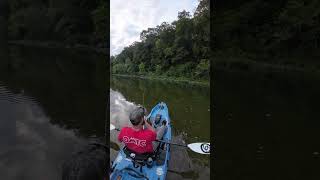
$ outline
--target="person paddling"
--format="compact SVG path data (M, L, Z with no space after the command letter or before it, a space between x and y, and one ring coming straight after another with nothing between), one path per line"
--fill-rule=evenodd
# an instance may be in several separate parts
M135 109L130 113L129 118L130 121L133 126L134 127L126 127L122 128L118 136L119 141L124 143L128 149L138 154L153 153L156 146L157 145L153 142L157 139L162 139L161 138L165 132L166 128L166 125L163 125L157 129L154 129L151 124L145 118L145 117L147 113L146 109L143 107L139 106L139 107ZM145 129L144 127L145 124Z

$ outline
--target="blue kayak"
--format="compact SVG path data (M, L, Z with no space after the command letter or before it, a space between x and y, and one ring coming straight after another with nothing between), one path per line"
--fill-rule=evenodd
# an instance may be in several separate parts
M132 152L125 147L120 150L117 157L113 163L111 169L110 180L136 180L146 179L153 180L165 180L166 178L168 168L168 164L170 157L170 145L166 143L160 142L159 143L154 153L145 155L139 155ZM154 128L160 127L164 122L167 126L167 129L164 134L162 140L165 141L171 141L171 128L170 119L167 106L164 102L160 102L152 109L150 113L147 117L152 124Z

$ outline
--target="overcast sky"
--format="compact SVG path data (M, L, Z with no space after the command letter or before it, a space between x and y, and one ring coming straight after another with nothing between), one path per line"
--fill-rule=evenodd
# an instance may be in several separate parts
M198 4L198 0L111 0L110 5L110 30L111 46L110 50L112 55L117 55L122 51L124 47L129 45L136 41L140 41L140 33L141 31L151 27L155 27L165 21L170 23L177 19L178 12L184 10L188 11L193 15L194 11Z

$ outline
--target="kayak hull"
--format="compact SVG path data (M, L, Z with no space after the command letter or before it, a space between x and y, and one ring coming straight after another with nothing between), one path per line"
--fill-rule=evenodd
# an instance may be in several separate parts
M126 156L125 152L121 149L119 152L117 157L113 163L111 168L112 170L110 177L111 180L120 178L121 179L135 180L136 179L146 179L165 180L167 175L168 165L170 158L170 144L162 144L161 147L159 158L157 161L153 161L151 166L147 166L147 165L139 167L135 167L131 159ZM171 124L167 105L163 102L160 102L152 109L150 113L147 117L155 128L161 125L163 121L166 121L167 127L166 131L163 136L162 140L167 141L171 141ZM160 116L160 120L155 116Z

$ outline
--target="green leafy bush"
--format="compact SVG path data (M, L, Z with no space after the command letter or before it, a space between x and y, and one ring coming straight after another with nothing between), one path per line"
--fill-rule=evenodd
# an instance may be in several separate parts
M161 65L156 65L155 72L156 74L160 75L162 73L162 69Z
M210 64L208 59L202 59L198 65L197 66L195 72L195 76L198 77L209 77L210 68Z
M146 72L145 69L145 64L144 63L140 63L139 66L139 72L140 74L144 74Z
M127 72L127 68L125 64L114 64L116 65L112 66L112 73L119 74L123 74Z

